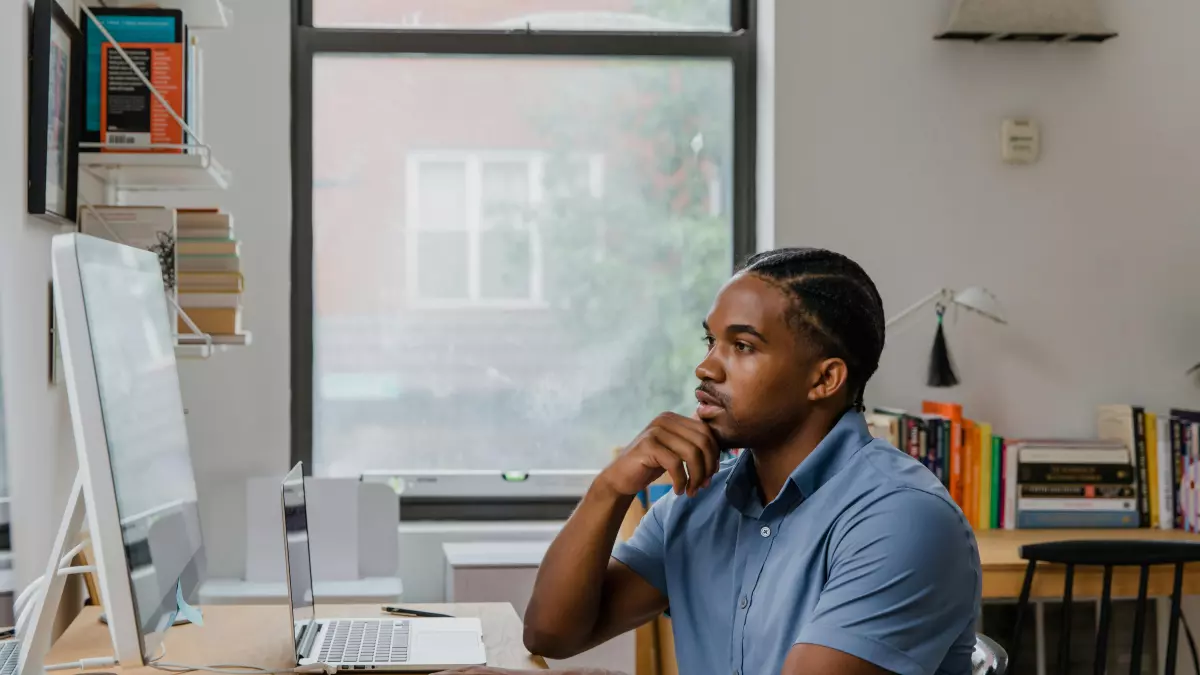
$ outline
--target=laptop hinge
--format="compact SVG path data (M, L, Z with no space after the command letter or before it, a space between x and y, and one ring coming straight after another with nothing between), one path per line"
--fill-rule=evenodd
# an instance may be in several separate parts
M313 620L305 624L302 635L300 645L300 657L304 659L309 657L320 631L320 626L317 621Z

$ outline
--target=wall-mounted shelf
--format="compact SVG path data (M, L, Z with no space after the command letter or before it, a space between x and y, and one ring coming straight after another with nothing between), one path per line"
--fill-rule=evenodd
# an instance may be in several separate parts
M215 342L209 345L200 336L178 336L175 351L177 359L206 359L217 353L225 352L232 348L248 346L252 343L252 334L247 332L239 336L241 339L234 342Z
M80 169L119 191L174 191L223 190L228 188L232 178L231 174L207 153L180 154L159 153L82 152L80 156Z
M159 7L166 9L176 9L183 12L184 19L189 28L202 29L222 29L230 26L233 19L233 12L225 4L223 0L158 0L154 4ZM114 8L130 8L145 7L147 3L143 0L104 0L99 4Z

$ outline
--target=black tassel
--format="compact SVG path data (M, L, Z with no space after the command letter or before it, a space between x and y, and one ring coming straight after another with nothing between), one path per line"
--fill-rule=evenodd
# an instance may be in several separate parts
M938 324L932 349L928 377L928 386L938 388L944 388L956 386L959 381L954 369L944 334L943 325L943 316L946 309L939 305L937 312Z

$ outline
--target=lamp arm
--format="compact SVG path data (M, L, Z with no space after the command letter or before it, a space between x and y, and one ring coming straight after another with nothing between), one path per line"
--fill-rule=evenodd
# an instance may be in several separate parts
M930 294L893 317L888 320L885 326L889 327L915 312L931 302L938 299L953 297L953 290L942 288Z

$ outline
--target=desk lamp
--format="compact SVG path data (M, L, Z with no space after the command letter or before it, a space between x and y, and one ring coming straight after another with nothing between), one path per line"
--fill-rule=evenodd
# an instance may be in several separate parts
M961 307L1001 324L1006 324L1002 309L996 297L986 288L979 286L970 286L959 292L945 288L934 291L887 321L886 327L890 327L931 303L936 303L936 314L938 323L932 350L927 384L932 387L952 387L960 383L954 371L943 329L943 317L948 306Z

